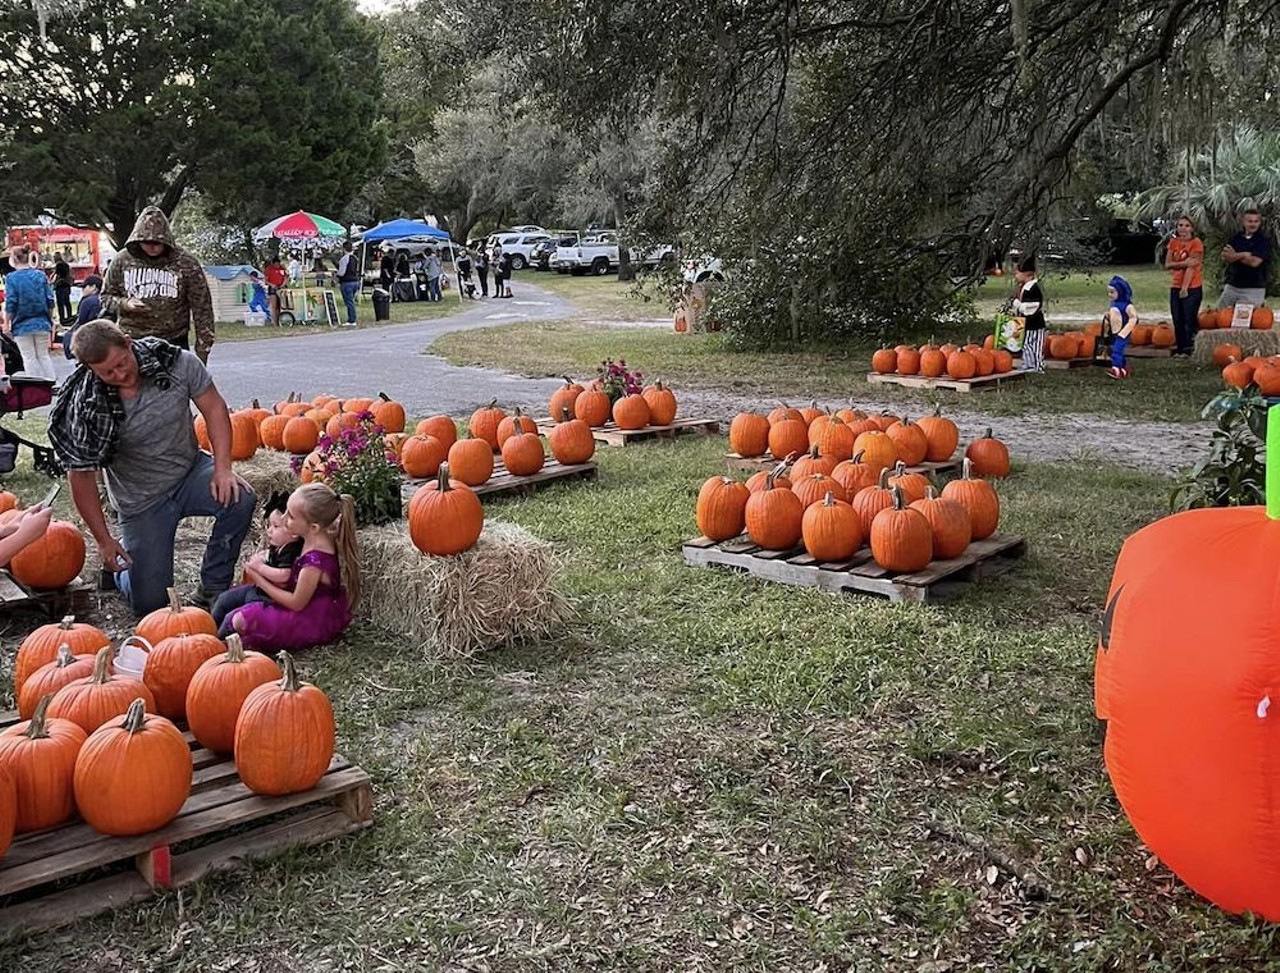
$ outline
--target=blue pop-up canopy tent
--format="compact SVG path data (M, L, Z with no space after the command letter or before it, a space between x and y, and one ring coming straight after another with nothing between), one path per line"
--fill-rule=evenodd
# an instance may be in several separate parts
M365 231L360 238L361 244L395 241L401 241L425 238L436 239L446 242L449 248L449 263L454 263L453 246L449 233L422 221L401 218L379 224ZM363 271L367 248L362 248L361 270Z

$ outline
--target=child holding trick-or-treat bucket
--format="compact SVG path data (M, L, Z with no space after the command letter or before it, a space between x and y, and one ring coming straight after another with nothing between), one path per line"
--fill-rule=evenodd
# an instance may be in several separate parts
M1123 278L1117 275L1112 277L1108 284L1109 307L1104 318L1104 330L1110 337L1111 366L1107 372L1112 378L1121 379L1129 377L1131 373L1126 361L1126 353L1132 332L1138 321L1138 312L1133 303L1131 285Z

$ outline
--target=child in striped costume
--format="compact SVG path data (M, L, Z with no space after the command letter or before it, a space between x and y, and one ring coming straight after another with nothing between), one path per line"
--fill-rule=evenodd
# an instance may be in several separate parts
M1044 297L1036 275L1035 254L1026 254L1019 262L1015 270L1015 277L1019 285L1013 304L1014 313L1024 318L1024 330L1022 352L1022 365L1024 372L1043 373L1043 359L1046 323L1043 311Z

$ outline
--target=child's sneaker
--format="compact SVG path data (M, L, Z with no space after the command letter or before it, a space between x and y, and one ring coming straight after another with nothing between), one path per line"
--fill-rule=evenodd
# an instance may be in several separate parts
M1120 379L1126 377L1126 370L1113 366L1108 369L1107 375L1114 379Z

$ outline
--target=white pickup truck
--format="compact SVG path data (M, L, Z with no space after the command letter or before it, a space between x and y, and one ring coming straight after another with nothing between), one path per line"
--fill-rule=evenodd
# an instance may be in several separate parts
M561 273L581 274L589 272L594 275L601 276L617 270L619 263L619 248L616 233L604 233L582 238L576 245L558 247L550 261L551 267ZM630 252L631 260L647 266L655 266L665 260L673 259L674 252L671 246L659 246L642 258L635 249Z

